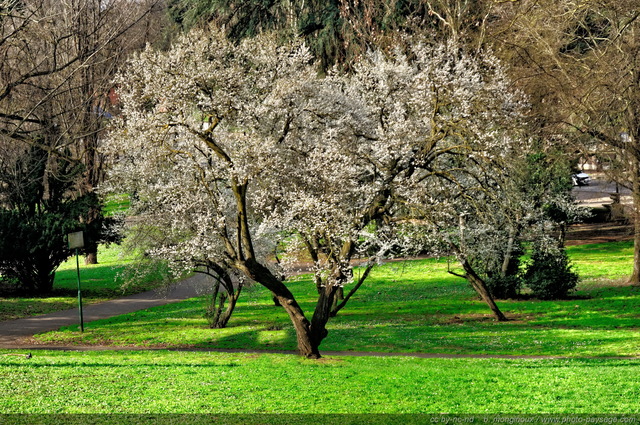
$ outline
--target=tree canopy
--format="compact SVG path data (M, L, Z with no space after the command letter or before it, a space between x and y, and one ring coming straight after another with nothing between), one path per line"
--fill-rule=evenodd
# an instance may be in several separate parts
M351 259L366 258L369 266L393 251L415 251L426 246L411 213L419 206L433 216L455 213L446 207L448 184L463 194L481 187L487 192L493 190L486 182L487 173L500 174L500 165L523 142L513 130L522 116L523 98L509 89L509 82L497 58L486 52L467 54L455 44L414 44L411 59L401 53L373 52L354 65L352 73L334 73L321 77L316 73L309 50L300 41L281 45L274 34L263 34L235 45L218 29L191 31L166 52L148 49L133 59L118 81L124 112L105 152L115 158L110 182L117 190L135 194L133 208L149 225L136 225L139 232L155 235L153 254L191 267L212 262L266 286L289 314L296 330L300 353L316 358L340 289L353 278ZM297 239L315 261L318 298L312 317L308 320L286 285L286 270L277 270L268 256L285 235L285 245L295 251Z

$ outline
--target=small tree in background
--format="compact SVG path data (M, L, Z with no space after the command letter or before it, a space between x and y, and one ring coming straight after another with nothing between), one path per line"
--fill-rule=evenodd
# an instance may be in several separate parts
M9 149L12 144L6 144L0 160L0 236L0 276L3 281L24 292L34 294L44 294L52 291L56 268L72 254L67 246L66 237L69 232L81 230L90 233L100 242L113 242L118 240L117 234L112 231L115 219L103 218L88 224L81 219L87 211L100 205L95 195L78 196L74 186L83 170L82 165L58 158L38 146L32 146L18 151Z
M573 269L564 249L559 249L548 251L535 246L524 277L526 284L531 290L534 297L545 300L566 298L570 292L574 290L579 280L579 276Z

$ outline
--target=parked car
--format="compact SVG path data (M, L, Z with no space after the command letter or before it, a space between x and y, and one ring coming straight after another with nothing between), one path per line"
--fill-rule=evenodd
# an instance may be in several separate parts
M590 182L590 176L583 172L579 172L581 173L575 173L571 175L572 181L574 186L584 186L589 184Z

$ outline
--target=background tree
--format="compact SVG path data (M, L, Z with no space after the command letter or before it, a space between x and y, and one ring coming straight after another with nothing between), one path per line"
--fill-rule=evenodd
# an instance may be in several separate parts
M575 205L571 194L570 167L561 154L549 156L535 152L536 145L520 144L518 149L508 152L501 161L500 174L493 171L491 175L474 172L479 176L483 176L484 185L468 184L449 189L450 214L448 220L436 222L438 228L444 231L446 241L457 256L462 258L462 264L467 277L473 280L483 280L492 296L496 298L512 298L520 296L522 286L535 287L536 296L543 283L534 276L534 270L544 269L548 276L556 276L555 280L549 279L545 281L547 293L545 297L563 297L575 284L577 276L565 282L567 268L566 254L564 250L564 234L567 226L581 218L581 209ZM528 273L524 274L524 267L520 263L524 242L532 247L536 260L527 264Z
M348 69L369 50L395 48L403 42L401 34L421 34L439 41L450 39L463 44L473 44L477 50L481 46L486 22L491 16L492 1L465 0L445 1L411 0L407 1L387 0L363 0L359 1L341 0L317 1L274 0L266 1L202 0L170 0L168 6L170 18L185 30L212 22L225 29L230 38L237 41L247 37L251 37L263 31L277 31L284 36L298 35L308 44L320 68L326 71L335 65Z
M23 250L5 250L2 258L5 278L18 281L23 287L45 292L51 289L55 268L69 252L63 237L69 229L84 230L88 259L94 259L98 242L114 241L114 235L107 227L114 222L102 216L101 201L93 189L103 176L101 160L95 149L108 114L107 94L112 86L110 79L125 53L139 42L139 26L158 2L141 2L85 0L54 2L47 0L26 1L5 1L1 4L0 39L0 140L5 155L1 163L0 200L3 215L2 238L9 242L11 235L23 234ZM16 270L31 262L38 272L22 274ZM32 233L17 231L32 222Z
M540 134L546 134L551 140L572 142L572 149L579 148L586 156L598 151L605 154L605 162L609 162L615 152L616 167L607 170L612 178L632 189L635 251L634 271L630 281L638 285L640 277L640 198L638 122L639 98L638 23L640 4L636 0L574 3L566 1L556 2L537 0L523 0L501 5L500 15L505 26L496 26L495 39L499 41L502 56L508 56L520 84L531 96L534 109L532 116Z
M0 190L0 229L2 236L0 240L0 275L4 283L15 289L28 293L44 294L52 291L56 268L73 253L67 248L66 235L73 231L83 230L90 234L98 235L99 239L105 241L117 241L117 236L109 231L109 219L96 220L92 223L81 223L79 218L95 202L90 195L78 196L74 186L82 170L82 166L62 159L53 160L47 151L36 145L32 145L26 149L16 149L9 143L0 143L2 150L0 157L0 181L4 182ZM44 187L42 179L48 169L52 172Z
M0 70L0 118L2 131L6 139L24 147L37 144L52 156L52 162L60 158L83 164L83 173L74 177L83 181L72 188L88 201L82 220L86 225L86 252L88 262L96 262L97 245L100 240L101 202L93 190L103 178L102 160L96 150L99 139L109 117L111 104L109 96L114 74L129 52L141 43L140 38L147 35L142 28L144 21L160 4L153 0L133 3L126 1L78 0L59 2L44 0L6 2L7 13L3 16L0 54L3 58ZM44 167L42 179L45 186L50 178L58 178L50 174L53 169Z

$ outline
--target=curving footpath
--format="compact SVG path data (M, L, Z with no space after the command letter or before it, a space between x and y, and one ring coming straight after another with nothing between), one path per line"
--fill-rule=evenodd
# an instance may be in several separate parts
M176 302L201 295L207 284L206 276L197 274L166 288L162 288L96 304L84 305L83 310L84 323L116 316L153 307ZM79 323L78 308L8 321L0 322L0 349L35 348L32 344L25 344L24 340L36 334L55 330L61 327Z
M75 308L43 315L30 317L8 321L0 322L0 349L86 351L135 350L205 351L209 352L298 354L294 351L203 348L167 348L139 347L59 345L37 345L30 339L33 335L50 331L79 322L78 310ZM206 275L197 274L167 287L83 307L84 324L97 320L108 318L153 307L177 302L202 295L208 285ZM426 358L492 358L515 359L558 359L569 358L565 356L533 355L459 354L421 353L330 351L322 351L322 356L374 356L379 357L396 356ZM622 359L627 360L640 358L639 356L597 357L603 359Z

